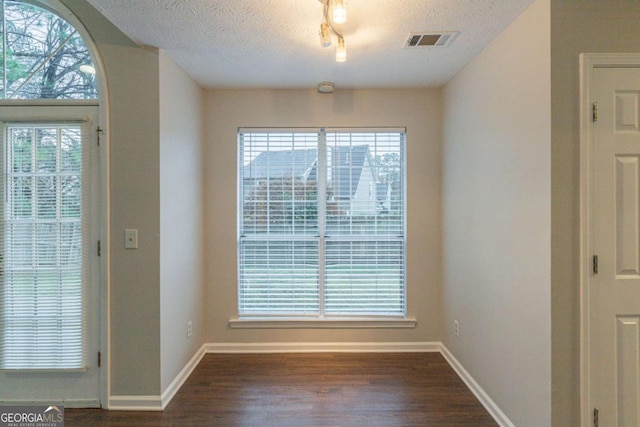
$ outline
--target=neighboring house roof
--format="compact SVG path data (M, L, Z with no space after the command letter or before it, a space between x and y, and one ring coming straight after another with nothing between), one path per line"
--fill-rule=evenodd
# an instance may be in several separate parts
M362 170L369 154L369 145L359 145L357 146L340 146L331 148L332 158L332 181L336 198L351 199L355 194L358 188L359 182L362 175Z
M297 149L295 150L267 151L258 154L244 169L244 178L257 180L262 179L273 179L291 177L308 180L315 180L317 171L317 149ZM350 199L356 194L365 164L372 168L368 145L359 145L355 146L347 146L331 147L330 151L331 155L331 182L334 189L334 197L342 199ZM375 174L372 169L372 174L375 179Z
M305 177L309 173L311 168L315 169L315 164L317 157L317 149L301 149L299 150L265 151L261 153L251 161L249 165L244 168L244 179L256 179L292 177L300 178Z
M389 197L389 195L390 185L386 183L379 183L377 184L376 193L377 201L383 203L387 201Z

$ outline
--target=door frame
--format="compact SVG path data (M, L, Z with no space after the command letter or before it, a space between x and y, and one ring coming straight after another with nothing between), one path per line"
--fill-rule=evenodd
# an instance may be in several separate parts
M594 134L592 125L593 117L593 109L594 69L599 68L640 68L640 53L581 53L580 58L580 404L581 426L586 427L592 426L593 416L590 405L591 391L589 378L590 368L590 329L589 291L592 278L592 257L594 253L593 242L593 163L593 152Z
M91 31L77 15L75 9L59 0L35 0L35 2L51 9L68 21L78 31L90 53L96 72L96 80L98 91L98 129L96 129L98 141L98 162L97 166L99 199L97 208L99 212L96 226L100 243L99 277L98 290L99 306L98 323L100 362L97 368L99 372L99 388L98 393L101 409L107 409L111 390L111 345L110 326L111 316L110 291L111 287L110 276L110 250L111 246L110 237L111 224L110 171L110 118L109 107L110 103L109 88L105 64Z
M76 14L77 7L68 6L64 0L29 0L28 2L57 14L73 26L80 35L90 53L96 72L95 76L98 90L98 100L88 100L69 101L64 105L97 105L97 126L101 130L97 130L99 141L95 177L98 181L96 188L98 192L96 204L97 213L96 230L100 244L100 256L98 270L99 282L96 289L98 300L98 312L96 330L99 335L97 339L99 344L100 358L100 363L97 367L99 379L98 400L102 408L108 408L109 398L111 391L111 381L110 296L110 207L110 115L109 108L110 102L108 81L106 75L106 65L90 29ZM57 101L41 100L0 100L0 106L9 107L21 107L57 105ZM67 404L69 408L74 404Z

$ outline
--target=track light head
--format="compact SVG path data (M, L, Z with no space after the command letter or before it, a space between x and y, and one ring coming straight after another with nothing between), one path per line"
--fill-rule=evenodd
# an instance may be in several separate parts
M327 48L327 47L331 46L331 37L329 25L326 23L322 23L320 28L320 32L321 44L323 48Z
M333 22L336 24L344 24L347 18L346 5L346 0L332 0L332 12Z
M336 62L346 62L347 57L346 46L345 42L343 37L339 37L338 40L338 45L336 49Z

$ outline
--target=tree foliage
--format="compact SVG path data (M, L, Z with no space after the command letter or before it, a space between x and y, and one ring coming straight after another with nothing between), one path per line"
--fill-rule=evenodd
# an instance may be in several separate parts
M3 69L3 98L8 99L86 99L97 98L97 91L94 74L81 71L80 66L93 66L90 54L80 35L74 27L56 14L36 6L17 1L4 1L4 18L6 38L3 44L4 49L0 53L0 65Z
M301 230L307 230L311 227L317 227L318 213L318 201L317 182L288 177L274 179L263 180L256 184L250 186L248 195L244 202L244 224L252 224L258 229L263 229L268 226L271 230L278 229L285 231L295 231L299 226ZM338 209L337 203L331 200L332 189L328 189L327 200L327 212L337 213Z
M392 152L381 155L376 155L374 161L378 177L380 183L387 184L397 188L400 183L400 155L396 152Z

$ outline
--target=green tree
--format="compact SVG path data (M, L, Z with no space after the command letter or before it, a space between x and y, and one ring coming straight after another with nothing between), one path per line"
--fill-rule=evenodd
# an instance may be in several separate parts
M400 181L400 155L396 152L391 152L381 155L377 155L374 161L378 177L380 183L389 184L393 187L399 187Z
M69 98L76 99L97 98L97 91L94 74L81 71L81 65L92 65L90 54L80 35L68 22L53 13L39 7L21 2L4 0L4 18L6 38L3 44L5 49L0 55L0 65L3 69L4 98L33 99L62 99Z
M313 229L317 227L318 213L318 194L316 181L306 181L291 177L285 177L267 180L263 180L256 184L248 186L248 194L244 197L244 224L253 224L256 228L264 230L268 226L271 231L278 230L285 232L292 232ZM337 203L331 200L331 189L327 189L327 204L326 208L328 212L338 212Z

